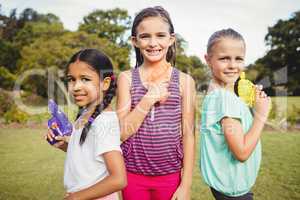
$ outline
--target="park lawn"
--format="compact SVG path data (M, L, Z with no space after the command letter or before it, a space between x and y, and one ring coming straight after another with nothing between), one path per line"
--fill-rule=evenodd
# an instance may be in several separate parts
M7 200L27 199L33 200L54 199L52 200L62 199L63 195L63 167L64 153L56 149L50 147L43 139L43 134L44 130L26 129L0 129L0 153L1 157L0 170L0 199Z
M282 106L284 107L279 109L285 109L283 108L287 107L287 112L289 112L293 111L294 108L296 108L300 109L300 96L288 96L290 97L282 96L278 96L276 97L272 97L272 101L274 102L276 101L278 106Z
M43 134L44 130L38 129L27 129L23 128L15 129L8 129L2 128L0 131L0 154L1 158L0 167L0 200L15 200L19 199L26 200L38 200L53 200L62 199L64 193L63 186L63 172L64 152L50 147L43 139ZM256 183L253 189L256 200L293 200L300 199L300 133L281 133L269 132L263 134L262 140L263 148L263 157L261 169ZM208 188L201 179L198 165L199 155L197 150L197 158L192 187L192 200L210 200L212 197Z

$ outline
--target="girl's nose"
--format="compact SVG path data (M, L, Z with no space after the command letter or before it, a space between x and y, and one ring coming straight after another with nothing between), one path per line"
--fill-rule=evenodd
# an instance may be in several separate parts
M230 61L228 66L230 67L228 68L237 68L238 66L238 64L234 61L232 60Z
M150 37L149 44L150 47L155 47L157 45L157 41L156 38L152 37L151 39Z
M81 89L82 85L81 81L76 81L73 86L73 91L79 91Z

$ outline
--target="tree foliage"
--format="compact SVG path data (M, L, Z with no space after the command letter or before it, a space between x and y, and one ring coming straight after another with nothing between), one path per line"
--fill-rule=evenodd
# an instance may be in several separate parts
M181 35L177 34L176 35L176 67L182 71L191 75L194 79L196 83L197 90L202 90L203 88L205 89L208 83L208 79L209 77L207 75L209 70L208 69L206 65L202 63L199 57L195 56L188 56L185 51L187 47L187 43Z
M128 47L128 42L127 44L128 36L126 39L126 31L130 29L131 19L132 18L128 15L128 11L120 8L114 8L116 9L102 10L96 10L91 13L83 18L83 23L79 27L79 31L84 31L90 34L97 34L101 38L105 38L109 40L113 43L118 44L122 47Z
M132 21L126 10L118 8L107 10L95 10L83 18L83 22L79 25L78 30L73 32L65 30L59 18L51 13L46 14L42 14L30 8L26 8L18 14L16 9L11 10L8 15L2 14L0 5L0 81L0 87L7 88L11 88L16 77L21 74L30 69L44 69L50 67L54 67L58 69L63 69L72 54L82 48L95 48L100 49L106 53L111 59L117 72L130 68L130 58L131 48L128 42L130 26ZM248 66L248 71L247 76L251 79L257 82L266 78L270 81L272 86L269 90L274 90L278 87L285 87L290 95L300 95L300 67L300 11L294 13L289 19L284 20L280 20L274 25L268 28L268 33L265 37L266 44L269 48L265 56L259 59L254 63ZM198 90L206 85L209 79L207 66L196 56L187 55L186 51L188 43L177 33L177 47L176 66L182 71L190 74L196 80ZM30 89L35 82L36 88L31 90L37 91L37 88L42 87L40 90L45 92L46 84L37 78L23 86ZM284 80L285 72L281 69L286 69L287 80Z
M0 79L5 79L7 81L1 81L0 86L7 89L11 89L13 83L7 83L8 81L12 81L12 79L7 79L7 74L17 74L19 68L18 63L22 61L21 53L22 49L33 42L37 38L44 36L51 37L55 37L54 32L59 34L64 30L63 26L58 17L52 14L40 14L36 11L30 8L26 8L17 16L17 10L13 9L8 16L5 15L0 11L0 66L2 66L2 72L6 72L0 74Z
M53 66L61 69L65 68L69 58L73 54L77 51L84 48L95 48L99 49L103 51L111 58L114 65L117 69L121 69L129 65L129 60L127 54L122 49L117 47L117 45L112 43L106 39L97 37L97 35L93 34L88 34L84 32L67 32L58 37L46 38L48 37L41 37L37 39L29 45L24 47L21 52L22 58L18 64L19 66L18 72L22 72L28 69L39 68L43 69L44 68Z
M106 22L104 28L107 29L105 37L99 37L99 33L92 33L88 31L78 31L72 32L65 30L58 17L52 14L41 14L30 8L26 8L18 16L15 8L6 16L0 12L0 62L1 70L0 80L6 80L0 82L0 87L11 89L15 80L13 74L19 76L31 69L45 69L52 67L59 69L64 69L70 56L80 49L85 48L95 48L100 49L110 57L117 71L129 68L129 59L130 49L127 45L119 46L127 41L123 40L125 31L129 28L124 26L130 22L130 18L125 10L117 9L107 11L108 13L98 11L92 14L93 17L100 13L103 17L110 16L110 23ZM37 92L41 95L45 96L47 92L47 80L35 77L31 77L31 79L23 82L22 88L33 92ZM110 33L114 39L107 37ZM113 23L121 23L118 26Z
M265 77L269 77L274 90L278 86L284 86L287 90L288 94L293 95L300 95L300 30L300 11L294 13L290 19L284 20L280 20L273 26L268 28L268 33L265 37L265 42L270 48L270 49L265 56L257 60L254 65L249 66L249 71L257 71L255 79L257 81Z

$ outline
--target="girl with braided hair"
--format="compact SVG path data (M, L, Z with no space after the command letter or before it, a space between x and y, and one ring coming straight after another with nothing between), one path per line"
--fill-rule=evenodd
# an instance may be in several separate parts
M74 129L70 138L62 137L55 137L59 142L54 146L67 152L66 156L64 174L64 185L67 192L64 199L68 200L79 199L90 199L113 200L118 199L117 191L121 190L126 184L126 174L125 167L120 148L120 130L117 116L110 106L111 101L115 94L116 88L116 81L113 72L113 67L111 62L107 56L95 49L86 49L78 52L72 56L67 66L67 70L66 74L68 85L68 90L73 97L76 104L80 107L80 111L74 125ZM49 129L48 138L53 139L53 133Z

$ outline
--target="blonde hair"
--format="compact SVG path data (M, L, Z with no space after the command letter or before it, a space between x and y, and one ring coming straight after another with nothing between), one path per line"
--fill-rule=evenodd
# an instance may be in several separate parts
M229 38L239 40L243 42L245 46L245 41L242 35L236 31L231 28L227 28L229 29L224 29L214 32L210 37L207 44L207 54L210 54L214 45L223 38Z

